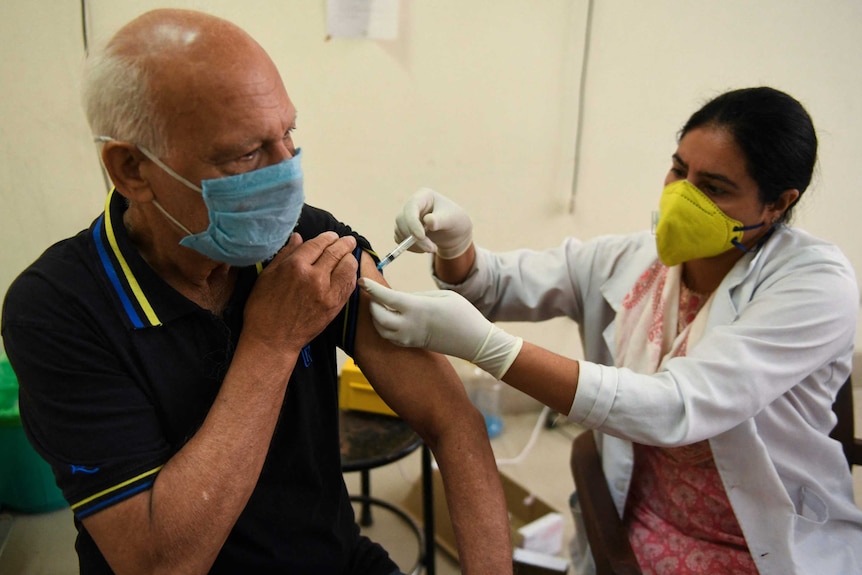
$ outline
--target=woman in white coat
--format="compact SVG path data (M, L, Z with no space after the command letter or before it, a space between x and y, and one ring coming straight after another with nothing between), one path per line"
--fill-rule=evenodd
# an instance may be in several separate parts
M375 301L371 311L379 333L400 345L421 347L463 358L596 432L608 483L644 573L759 573L763 574L862 573L862 514L853 501L852 479L840 445L828 437L836 421L830 405L850 372L858 309L858 290L852 267L838 248L787 225L792 208L810 183L816 159L817 140L810 117L798 101L770 87L729 91L706 104L683 126L660 201L660 216L655 233L602 237L584 242L569 237L557 248L544 251L521 250L497 254L473 245L470 217L452 201L431 190L419 190L406 204L396 221L396 240L413 233L418 239L412 250L434 253L433 271L441 290L414 294L395 292L366 279L360 281ZM537 321L566 315L580 325L585 361L571 360L508 334L488 320Z

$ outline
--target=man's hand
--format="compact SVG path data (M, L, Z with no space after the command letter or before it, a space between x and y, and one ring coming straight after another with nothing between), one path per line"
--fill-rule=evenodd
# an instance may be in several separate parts
M500 380L519 353L523 340L507 333L493 325L469 302L458 293L447 290L439 290L409 294L395 291L366 278L361 278L360 285L372 297L371 314L375 328L381 336L402 347L416 347L469 360Z
M423 188L414 193L406 202L396 219L395 240L399 243L411 234L418 240L409 250L418 253L426 252L436 253L438 257L445 259L454 259L463 254L472 243L472 222L466 211L448 198L428 188Z
M287 244L275 257L261 274L246 305L243 332L243 337L257 337L269 342L274 348L299 350L322 331L344 306L355 287L358 263L352 254L357 242L352 236L340 237L334 232L326 232L305 242L298 234L294 233Z

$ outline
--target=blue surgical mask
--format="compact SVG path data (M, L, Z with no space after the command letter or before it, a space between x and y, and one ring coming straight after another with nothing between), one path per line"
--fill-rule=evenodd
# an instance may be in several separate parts
M283 247L297 223L304 202L303 181L301 166L301 149L293 157L276 164L241 174L202 181L200 188L177 173L142 146L137 146L145 155L176 180L202 194L209 216L209 226L205 231L194 234L173 217L154 199L153 204L171 221L188 234L179 243L217 261L236 266L248 266L271 258Z

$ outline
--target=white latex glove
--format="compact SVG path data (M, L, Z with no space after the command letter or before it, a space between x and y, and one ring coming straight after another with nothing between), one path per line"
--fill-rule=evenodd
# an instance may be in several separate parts
M361 278L358 283L372 297L371 312L374 326L381 336L402 347L417 347L468 360L498 379L503 377L520 351L524 340L498 328L485 318L470 302L454 291L445 290L411 293L398 292L366 278Z
M412 233L418 241L408 250L419 253L435 253L443 259L455 259L466 251L472 242L472 222L466 211L448 198L428 188L422 188L413 194L404 205L396 218L395 241L399 243Z

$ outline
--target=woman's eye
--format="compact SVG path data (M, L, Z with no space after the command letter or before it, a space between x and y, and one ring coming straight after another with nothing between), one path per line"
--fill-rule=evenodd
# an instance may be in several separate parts
M705 185L705 190L711 195L716 196L720 196L725 194L725 191L721 188L717 187L713 185L707 185L706 187Z
M676 177L681 179L686 177L686 175L685 171L680 168L674 166L670 168L670 172Z

